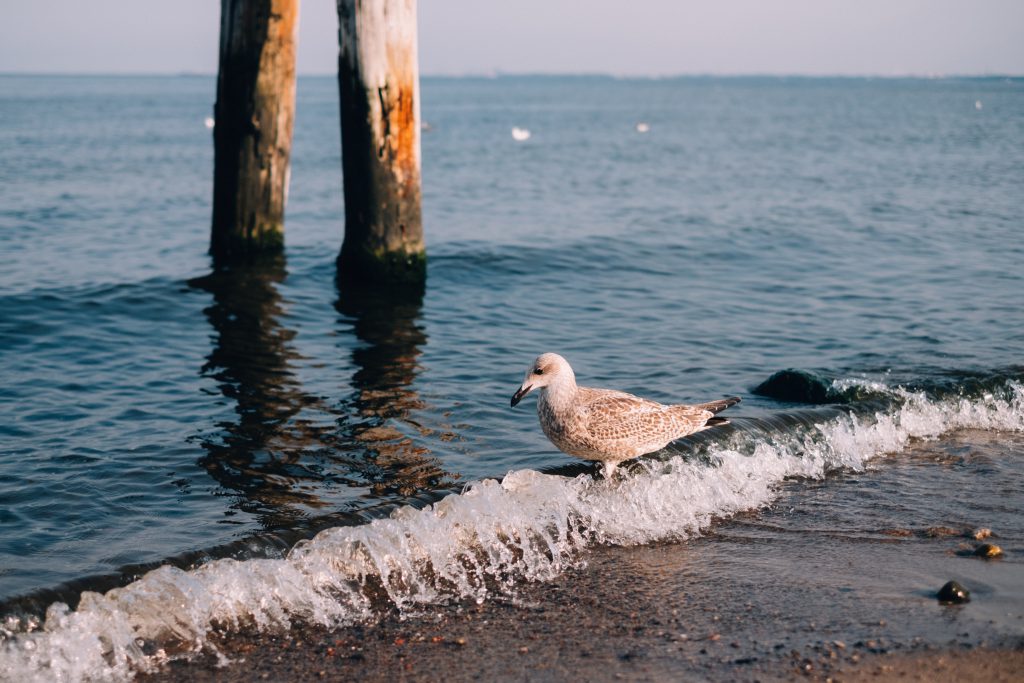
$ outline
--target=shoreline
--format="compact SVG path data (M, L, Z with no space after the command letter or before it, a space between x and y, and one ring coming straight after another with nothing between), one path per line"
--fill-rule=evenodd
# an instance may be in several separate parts
M994 538L1008 548L1004 560L985 560L966 554L972 529L983 525L989 512L982 494L988 482L949 465L964 457L995 457L1012 467L1024 438L971 431L914 446L873 470L787 484L772 507L718 521L702 538L632 547L600 546L584 554L585 563L548 582L520 585L512 595L476 605L426 606L414 617L386 613L379 622L336 629L295 625L287 634L229 634L213 638L217 650L234 663L219 667L216 654L170 664L158 673L138 677L140 681L207 680L543 680L883 680L899 676L929 680L1008 680L1024 668L1024 603L1019 596L1018 529L999 529ZM940 605L934 594L950 578L973 589L972 601L963 605ZM958 497L914 493L913 485L932 491L959 485ZM911 498L880 507L872 497L891 500L891 490L905 490Z
M138 681L363 680L695 680L718 681L826 680L886 680L886 676L917 676L924 680L1012 680L1024 667L1024 636L996 635L977 623L964 630L956 620L942 620L930 638L907 637L908 624L888 605L879 604L850 621L847 614L810 621L805 610L754 604L743 583L678 592L688 573L678 551L701 552L706 543L692 543L631 548L603 548L594 553L587 567L570 571L551 584L525 586L516 599L482 604L429 608L418 616L402 619L392 613L377 623L337 629L297 626L285 634L234 634L214 639L218 651L232 662L226 666L212 653L190 662L174 662L156 674L138 676ZM650 573L641 577L631 575L629 555ZM821 609L820 595L811 590L812 601L803 605ZM723 568L716 563L704 572L706 578ZM785 593L798 588L787 584Z

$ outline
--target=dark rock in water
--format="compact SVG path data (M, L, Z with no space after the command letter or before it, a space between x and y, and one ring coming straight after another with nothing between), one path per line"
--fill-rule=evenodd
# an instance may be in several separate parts
M762 383L751 389L752 393L782 401L813 404L848 404L872 400L891 400L890 393L883 389L876 388L869 383L853 383L836 385L834 376L795 369L786 369L775 373Z
M989 543L985 543L977 547L974 552L974 555L988 559L995 558L1001 556L1003 553L1002 549L997 545Z
M785 401L818 404L833 402L830 393L830 382L805 371L790 369L776 372L766 380L751 390L754 394Z
M959 604L965 603L970 601L970 594L968 590L955 581L949 581L938 591L937 596L940 602L946 603Z

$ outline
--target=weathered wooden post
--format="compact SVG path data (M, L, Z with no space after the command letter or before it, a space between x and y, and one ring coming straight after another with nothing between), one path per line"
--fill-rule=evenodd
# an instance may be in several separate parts
M346 281L423 283L426 263L421 214L419 79L417 51L416 0L338 0L339 32L339 77L345 213L345 235L338 261L339 277Z
M289 177L289 161L293 130L295 91L295 69L299 0L222 0L219 63L214 134L215 161L211 252L215 260L228 261L265 251L279 250L283 245L283 224Z

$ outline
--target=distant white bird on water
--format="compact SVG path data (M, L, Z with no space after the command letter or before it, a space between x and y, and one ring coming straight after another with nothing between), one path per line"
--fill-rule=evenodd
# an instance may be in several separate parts
M976 100L975 105L976 110L980 110L983 108L983 104L981 100Z
M204 119L204 124L206 128L210 129L214 128L215 124L215 119L209 116Z
M645 122L638 122L635 127L638 133L645 133L649 132L650 128L649 124Z
M531 133L528 129L516 127L511 128L511 134L514 140L518 142L522 142L527 140L531 137Z
M728 420L714 415L739 402L740 398L735 397L694 405L665 405L619 391L577 386L572 368L564 358L554 353L544 353L532 363L521 386L512 397L510 405L515 406L531 391L540 390L537 407L541 427L548 439L563 452L582 459L603 462L605 478L610 477L620 462L660 450L673 441L707 428L728 424Z

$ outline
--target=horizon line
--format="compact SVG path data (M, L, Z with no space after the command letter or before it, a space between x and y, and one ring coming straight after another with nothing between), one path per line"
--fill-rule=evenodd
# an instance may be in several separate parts
M991 79L998 78L1024 79L1024 73L996 72L973 72L953 73L929 72L885 73L824 73L770 72L685 72L658 74L619 74L608 72L551 72L490 70L478 72L450 73L420 73L421 78L479 79L522 78L604 78L618 80L666 80L688 78L806 78L837 79L841 78L860 79L922 79L931 80L965 78ZM190 71L119 72L115 71L27 71L0 71L0 76L11 77L175 77L216 78L218 72ZM297 78L310 78L337 77L336 72L305 72L297 74Z

